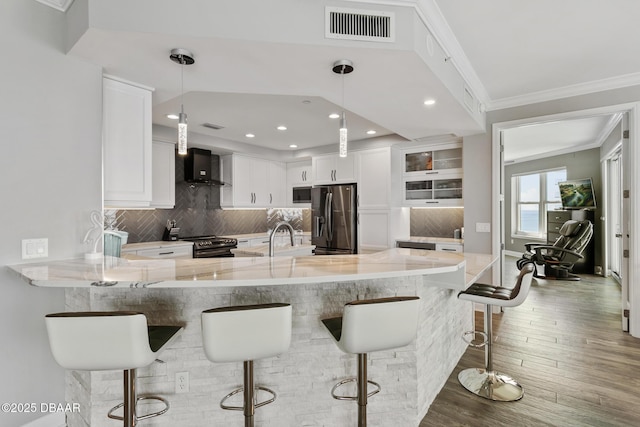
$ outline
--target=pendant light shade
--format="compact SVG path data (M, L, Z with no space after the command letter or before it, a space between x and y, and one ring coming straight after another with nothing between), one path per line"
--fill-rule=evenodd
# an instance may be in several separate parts
M340 118L339 139L339 157L347 157L348 131L346 120L346 115L344 109L344 75L351 73L354 69L353 64L350 60L345 59L334 62L332 69L334 73L342 74L342 104L343 110Z
M184 112L184 105L183 101L184 91L184 65L192 65L195 61L191 52L181 48L171 49L170 59L175 62L181 64L181 110L178 116L179 121L178 124L178 154L183 155L187 155L187 137L188 133L187 122L187 116Z
M346 119L345 112L343 111L340 119L339 140L339 157L346 157L347 155L348 131L346 123Z

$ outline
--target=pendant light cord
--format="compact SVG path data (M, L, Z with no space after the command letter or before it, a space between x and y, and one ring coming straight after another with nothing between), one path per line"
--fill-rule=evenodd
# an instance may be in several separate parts
M184 66L185 60L184 62L184 58L181 54L180 58L181 70L181 112L185 112L183 110L184 99L183 101L184 95Z

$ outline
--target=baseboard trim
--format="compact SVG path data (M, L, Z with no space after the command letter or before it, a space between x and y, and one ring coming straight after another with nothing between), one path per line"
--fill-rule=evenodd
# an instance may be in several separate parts
M503 252L505 256L521 257L523 253L523 252L512 251L508 250L504 250Z
M23 425L22 427L66 427L66 418L64 412L60 412L58 413L51 413Z

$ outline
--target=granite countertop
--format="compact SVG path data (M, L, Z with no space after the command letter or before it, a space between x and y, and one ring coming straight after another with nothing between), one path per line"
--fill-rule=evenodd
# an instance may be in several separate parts
M165 249L174 247L193 246L193 242L185 241L176 241L155 241L147 242L131 243L122 245L121 253L131 252L139 250L156 249Z
M247 257L192 259L146 259L133 255L125 255L121 258L104 257L102 262L94 263L79 259L23 264L8 267L31 285L47 287L123 287L176 288L224 286L236 287L243 286L267 286L306 283L322 283L421 275L435 275L432 285L452 289L465 289L471 279L494 263L497 258L491 255L394 248L372 254L292 257L288 256L268 257Z
M398 239L397 242L405 242L428 243L438 243L459 244L464 244L464 239L447 238L439 237L410 236L408 239Z
M258 233L234 234L226 234L220 237L235 238L239 240L245 239L262 238L269 238L270 234L269 232L262 232ZM296 230L293 236L299 236L310 235L311 233L300 230ZM288 233L284 232L281 234L288 237Z
M315 248L315 245L307 245L309 244L292 246L288 244L286 245L278 245L274 246L274 255L279 256L303 256L305 255L310 256ZM237 256L269 256L269 245L267 244L262 245L247 247L235 248L230 250Z

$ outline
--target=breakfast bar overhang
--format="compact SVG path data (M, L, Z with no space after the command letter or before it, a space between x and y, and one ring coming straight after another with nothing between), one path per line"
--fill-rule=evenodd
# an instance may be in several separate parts
M457 300L457 293L472 283L495 263L496 257L484 254L456 253L395 248L373 254L303 257L245 258L158 260L105 257L100 263L90 263L82 259L18 265L9 267L33 286L64 288L67 311L98 311L131 310L145 312L151 324L176 324L186 327L181 336L163 355L163 359L138 372L140 394L159 394L170 400L171 410L152 423L158 426L192 425L236 425L239 421L237 412L220 410L218 403L228 390L242 382L242 364L210 364L202 349L200 315L202 311L219 306L287 302L293 306L293 330L290 350L279 357L256 362L256 383L277 390L278 400L256 412L256 423L265 426L355 426L356 416L351 403L334 400L329 393L333 384L356 373L356 360L339 351L321 323L321 319L340 314L345 303L353 300L408 295L420 296L420 313L417 339L406 347L374 354L369 363L369 376L382 386L382 392L369 400L369 426L417 426L467 348L460 335L474 327L471 304ZM66 401L80 404L80 412L68 414L68 426L110 426L106 412L121 400L120 373L72 371L66 374ZM189 372L189 391L177 392L175 374Z

